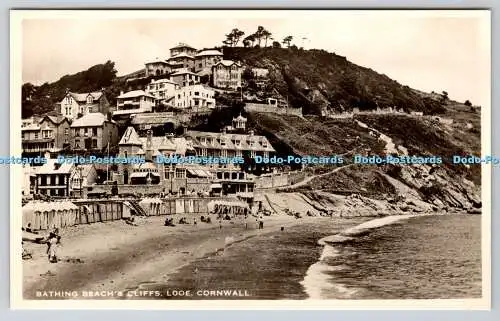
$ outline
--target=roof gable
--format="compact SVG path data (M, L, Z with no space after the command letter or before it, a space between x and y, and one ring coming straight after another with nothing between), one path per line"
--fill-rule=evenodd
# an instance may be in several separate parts
M119 145L131 145L142 146L142 142L139 140L139 136L133 127L128 127L126 130L119 143Z

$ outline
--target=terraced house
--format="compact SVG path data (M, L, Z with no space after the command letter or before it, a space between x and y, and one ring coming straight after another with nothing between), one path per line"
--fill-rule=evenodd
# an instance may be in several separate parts
M238 134L228 133L224 131L220 133L195 131L187 131L185 137L191 141L194 148L198 156L217 157L242 157L246 156L253 157L258 156L268 157L276 151L265 136L255 135L253 131L250 131L249 134Z
M116 123L100 113L90 113L74 121L71 126L72 135L73 137L71 146L73 150L78 151L78 150L93 151L105 151L109 144L112 147L118 143L118 127Z
M24 121L22 127L22 145L23 153L28 154L40 154L47 152L56 152L62 150L65 146L65 144L70 144L70 124L67 118L60 116L46 116L40 119L36 119L32 118L31 121Z

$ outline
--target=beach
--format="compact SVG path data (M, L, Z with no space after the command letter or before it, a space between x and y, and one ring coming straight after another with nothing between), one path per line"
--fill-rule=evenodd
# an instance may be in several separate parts
M478 297L481 290L481 274L478 225L481 216L471 215L420 215L389 216L380 218L368 217L343 218L309 217L298 219L284 215L264 217L264 229L258 229L256 217L249 217L247 230L242 218L224 222L221 230L218 222L170 227L163 226L164 216L139 218L135 227L119 221L76 226L63 230L59 263L49 263L45 254L45 245L26 243L26 248L33 252L34 259L23 261L24 285L23 290L25 299L253 299L299 299L423 298L429 296L436 298ZM442 278L450 279L447 284L435 283ZM414 256L420 251L418 262L414 263Z
M84 292L110 291L120 291L136 287L145 282L166 282L170 276L180 268L196 260L223 249L233 242L239 242L259 235L280 233L283 226L286 231L292 226L309 222L327 221L333 224L335 220L328 218L306 218L298 219L288 216L264 217L264 229L258 230L255 217L249 217L247 230L242 218L224 222L221 230L217 221L210 224L200 222L196 225L177 225L173 227L163 226L165 216L138 218L136 226L131 226L122 221L117 221L75 226L61 230L62 242L58 252L59 263L49 263L45 253L46 245L25 242L25 248L33 253L33 259L23 261L23 291L25 299L51 298L49 291L76 291L80 294ZM356 225L360 220L348 220L351 225ZM109 294L101 298L115 298Z

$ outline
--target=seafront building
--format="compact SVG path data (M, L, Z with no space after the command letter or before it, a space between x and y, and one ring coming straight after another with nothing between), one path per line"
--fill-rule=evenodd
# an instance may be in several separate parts
M70 134L70 122L66 117L60 116L51 116L47 115L42 118L32 118L23 122L21 129L22 137L22 148L24 154L41 155L47 152L57 152L69 145L71 139Z

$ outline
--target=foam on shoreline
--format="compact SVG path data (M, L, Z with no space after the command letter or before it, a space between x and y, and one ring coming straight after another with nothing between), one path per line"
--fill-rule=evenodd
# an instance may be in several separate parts
M335 282L331 282L331 276L327 273L335 271L346 267L340 266L331 266L324 261L334 259L342 254L340 249L336 248L334 244L342 244L354 240L356 236L360 236L368 233L373 229L392 224L398 221L413 217L416 215L398 215L374 219L360 224L354 227L346 229L342 232L322 238L317 243L324 247L320 257L317 262L310 266L302 282L300 282L308 296L308 299L325 299L325 292L336 298L341 298L348 299L357 291L354 289L349 289L342 284Z

